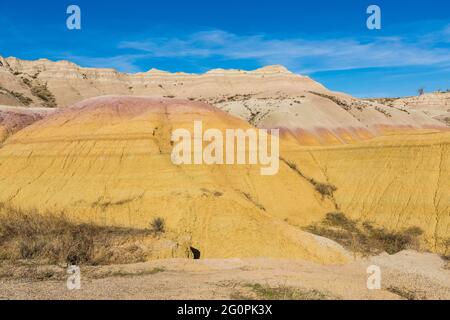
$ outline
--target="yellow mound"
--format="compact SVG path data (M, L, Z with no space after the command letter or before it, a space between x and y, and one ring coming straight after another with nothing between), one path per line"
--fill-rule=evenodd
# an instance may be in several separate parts
M135 97L102 97L88 100L52 115L22 130L9 138L0 150L0 202L27 209L36 209L42 213L64 210L74 220L106 225L147 228L155 217L165 218L168 231L189 237L194 248L200 250L202 257L279 257L302 258L325 263L337 263L346 261L346 255L342 248L329 241L301 231L298 227L318 220L335 208L334 202L318 194L313 185L284 163L280 163L280 172L274 176L260 176L259 166L239 165L204 165L176 166L170 160L172 147L170 139L172 130L176 128L192 129L194 120L202 120L205 128L251 128L247 123L205 104L176 100ZM299 156L305 169L318 181L325 179L309 154Z
M378 225L396 231L411 227L420 227L424 232L427 248L440 253L448 253L450 240L450 133L424 132L415 131L408 134L379 137L367 142L347 146L331 147L318 147L285 152L296 163L301 164L306 154L313 156L317 164L328 178L338 189L334 194L336 202L340 205L340 209L349 217L374 222Z

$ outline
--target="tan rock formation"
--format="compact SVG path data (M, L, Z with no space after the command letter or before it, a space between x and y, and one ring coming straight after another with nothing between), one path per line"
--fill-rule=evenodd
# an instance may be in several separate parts
M21 105L16 92L31 100L30 105L39 106L56 106L65 107L84 99L109 94L159 96L182 98L208 102L259 127L282 128L285 135L305 145L341 144L364 140L391 132L421 129L447 130L445 124L422 112L400 106L388 106L374 102L356 99L344 94L332 92L310 78L294 74L281 66L269 66L253 71L216 69L201 75L181 73L170 73L154 69L144 73L130 74L123 74L111 69L82 68L68 61L51 62L45 59L34 61L25 61L14 58L6 58L0 68L0 85L8 91L0 91L0 103L16 104Z

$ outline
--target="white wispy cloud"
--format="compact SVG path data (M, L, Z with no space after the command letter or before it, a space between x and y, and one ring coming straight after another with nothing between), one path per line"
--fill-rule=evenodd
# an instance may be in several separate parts
M148 57L148 54L133 54L119 55L108 57L94 57L77 55L69 54L63 54L58 56L59 60L60 59L68 60L84 67L107 68L111 68L125 72L128 72L132 73L142 71L135 63L140 59Z
M212 30L193 33L181 38L153 38L137 41L124 41L119 44L119 48L136 50L147 57L166 58L180 58L201 59L213 57L230 60L251 59L261 64L283 64L297 72L304 73L310 73L320 71L356 69L361 68L439 65L450 65L450 48L445 45L437 45L448 43L450 35L450 24L443 29L414 37L394 37L350 38L325 39L315 40L301 38L279 39L271 38L263 34L251 35L239 35L220 30Z

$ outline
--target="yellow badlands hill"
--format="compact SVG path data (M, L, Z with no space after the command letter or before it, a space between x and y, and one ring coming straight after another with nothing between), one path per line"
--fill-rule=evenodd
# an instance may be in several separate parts
M343 249L329 240L303 232L297 225L307 225L322 218L328 212L334 210L333 202L320 196L311 184L283 163L276 176L261 176L259 166L241 165L174 165L171 160L171 131L178 128L192 129L194 120L202 120L205 128L252 128L249 124L206 104L181 100L134 97L105 97L92 99L60 111L20 131L8 139L0 150L0 202L24 209L35 209L42 213L64 211L71 219L98 224L147 228L155 217L165 218L168 231L190 239L192 247L200 250L202 258L215 257L279 257L302 258L325 263L337 263L346 261L347 257ZM302 163L310 167L315 179L324 179L321 173L312 167L313 159L305 153Z
M247 123L207 104L173 99L111 96L91 99L58 111L11 136L0 149L0 202L27 209L35 209L43 213L64 210L72 219L100 224L146 228L156 216L165 218L168 231L191 240L191 246L201 251L201 257L278 257L301 258L326 263L339 263L348 260L345 251L333 242L301 231L303 227L319 221L329 212L341 211L349 217L372 222L389 230L402 230L408 227L420 227L424 232L423 245L432 251L443 252L450 235L450 134L431 130L388 135L348 145L320 147L301 146L296 139L281 139L280 169L276 176L261 176L259 165L174 165L171 160L171 134L174 129L185 128L192 131L194 120L202 120L205 129L253 128ZM334 185L338 190L324 197L317 190L317 184Z
M424 231L424 244L426 248L435 252L448 253L450 242L450 133L413 131L408 134L394 135L375 138L367 142L344 146L317 147L304 150L287 152L291 159L299 158L294 162L300 165L305 153L312 155L324 174L337 188L334 196L342 211L350 218L373 222L379 226L398 231L411 227L418 227Z

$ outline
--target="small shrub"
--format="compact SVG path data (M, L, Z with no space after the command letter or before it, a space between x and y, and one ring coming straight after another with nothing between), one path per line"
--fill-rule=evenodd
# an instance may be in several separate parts
M165 232L165 221L164 219L160 217L155 217L151 223L151 227L150 230L155 234L160 234Z
M323 197L333 197L333 193L338 190L337 189L334 185L323 183L315 182L314 180L314 184L313 182L316 191L320 193L322 196Z

